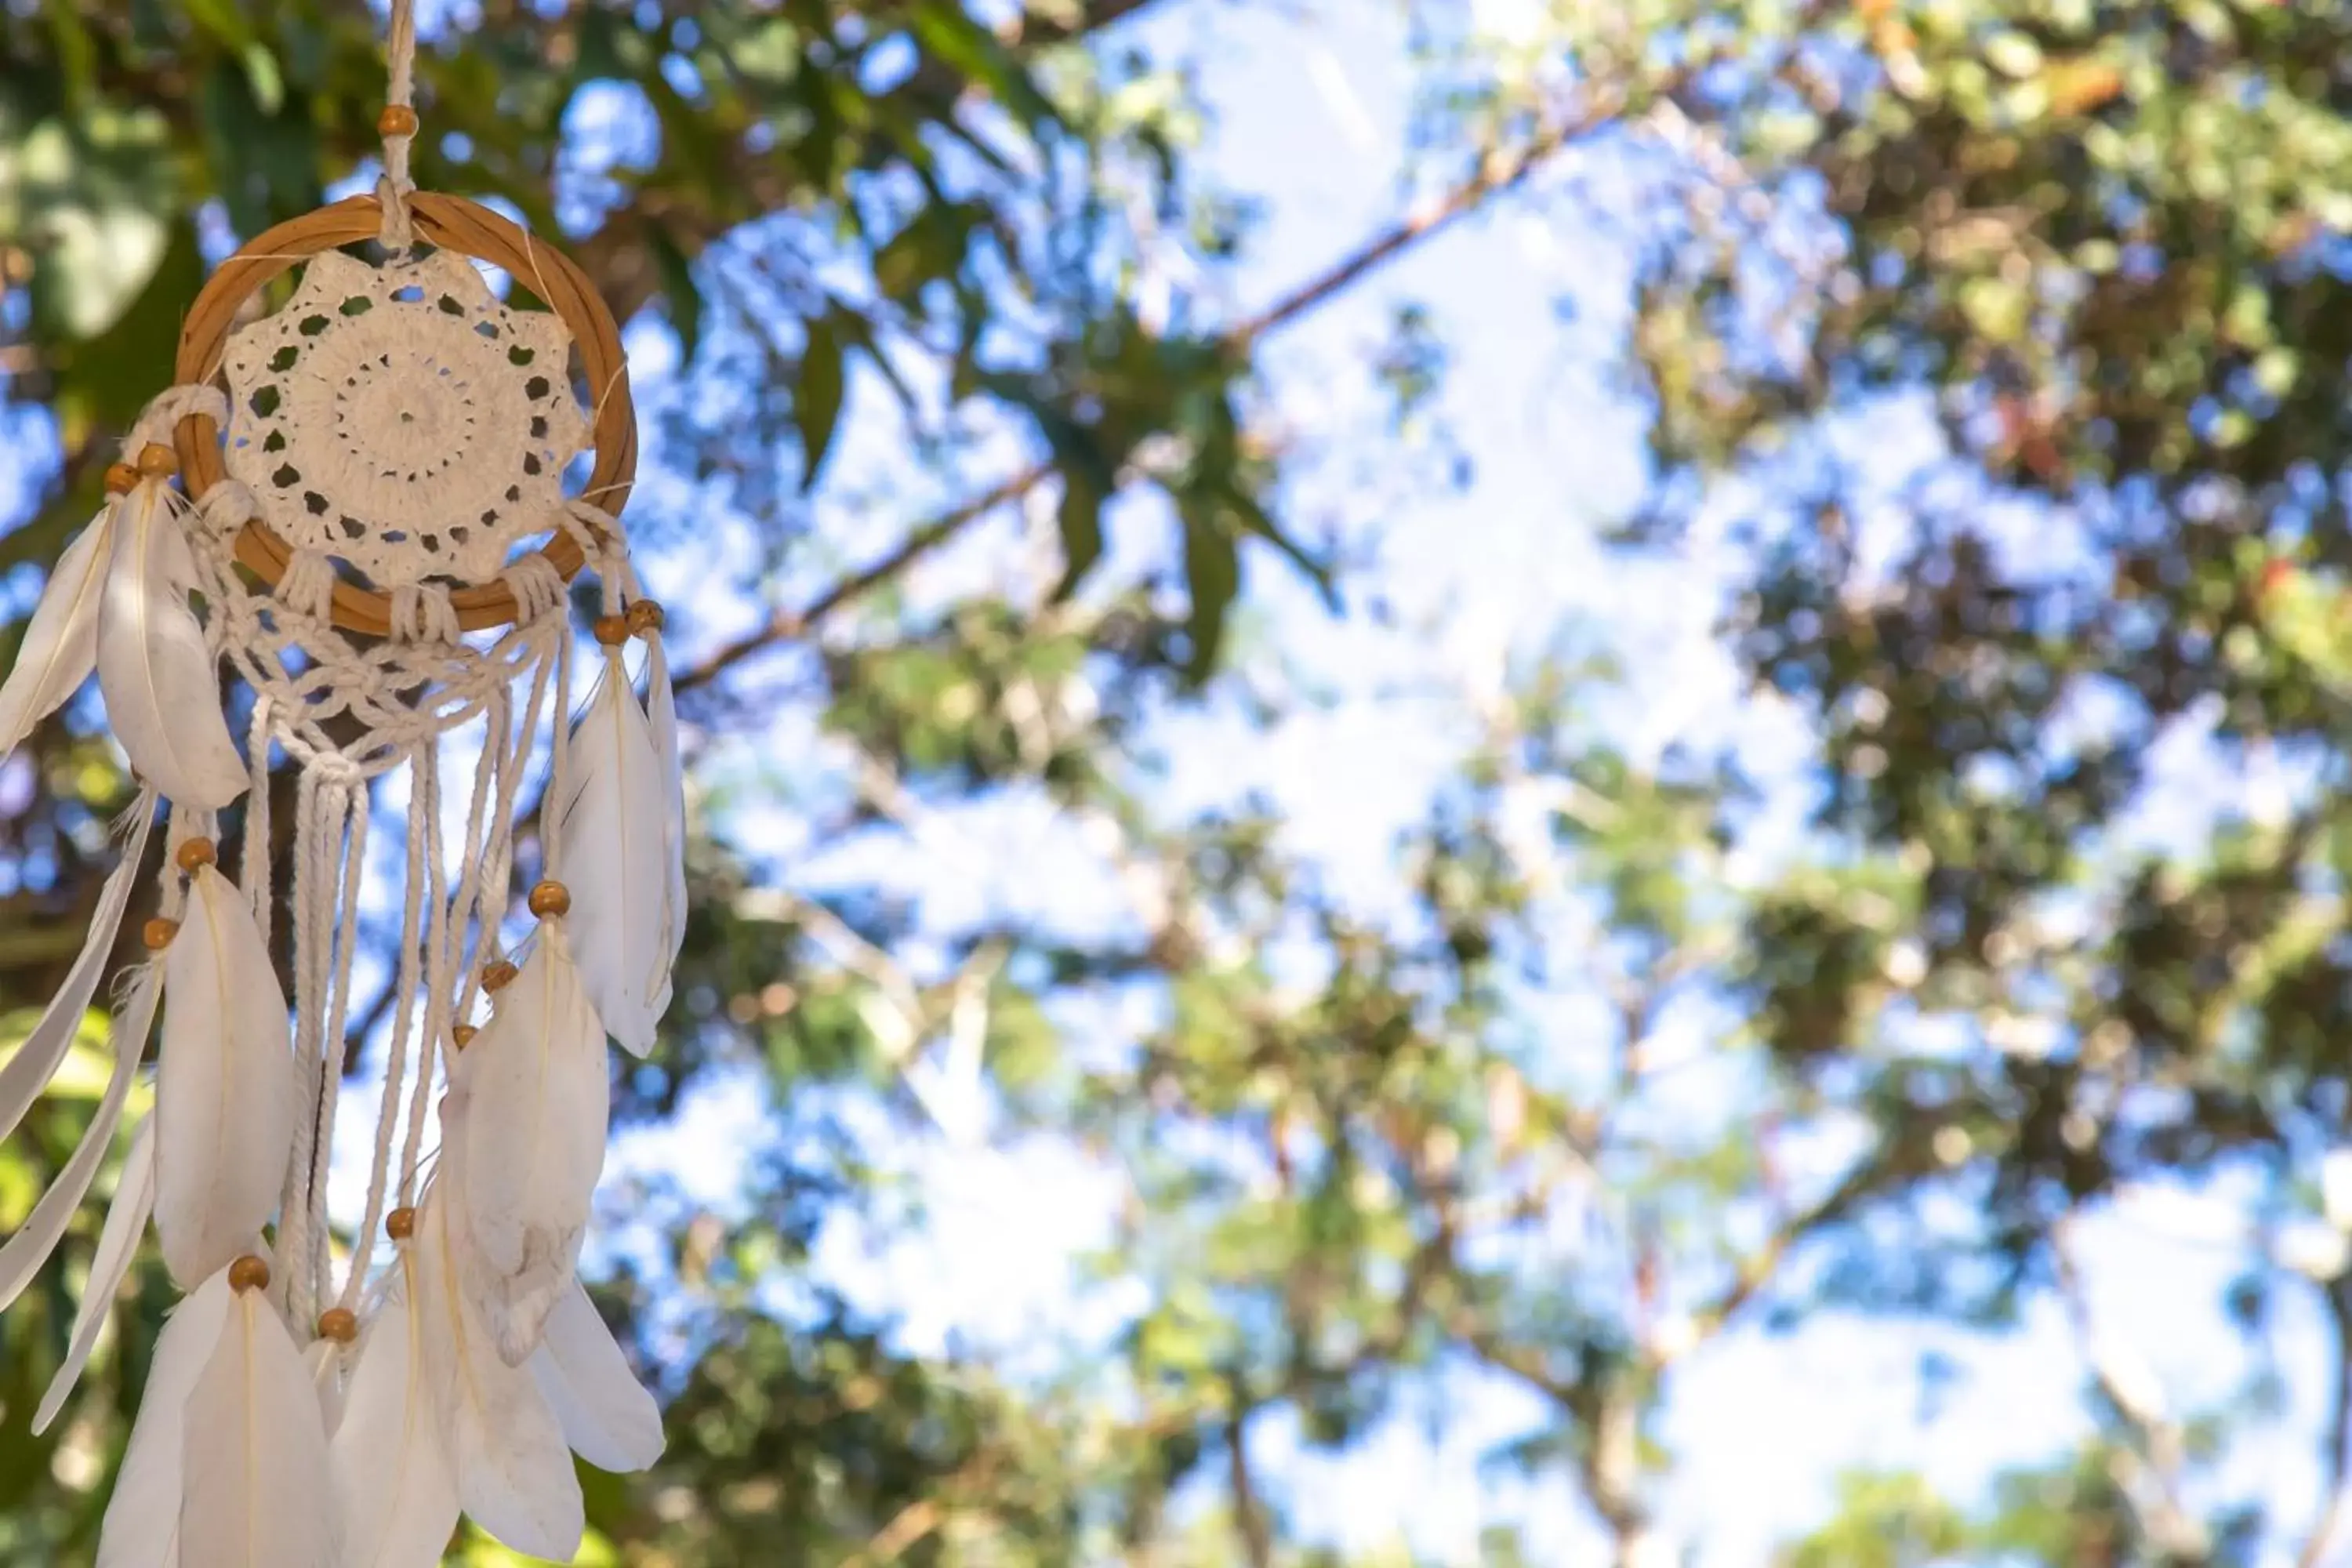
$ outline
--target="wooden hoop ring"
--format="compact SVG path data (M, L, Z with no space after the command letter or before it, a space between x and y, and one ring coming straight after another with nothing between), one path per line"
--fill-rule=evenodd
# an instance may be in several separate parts
M474 201L444 195L419 192L408 197L414 228L427 242L502 268L538 292L571 329L597 401L593 429L595 460L584 497L617 518L633 487L637 457L636 423L625 363L613 315L585 274L562 251L534 240L518 225ZM310 256L379 237L382 213L375 195L355 195L274 227L255 237L214 272L190 310L180 340L174 378L181 385L205 385L217 375L237 310L260 289ZM199 413L182 419L173 435L187 492L199 501L226 478L220 432L212 418ZM391 595L340 580L333 589L332 620L345 630L373 637L391 634ZM455 588L450 595L461 628L478 631L515 621L520 608L506 583ZM236 557L275 589L293 555L291 547L258 517L245 525L236 542ZM584 552L571 532L560 531L539 552L567 582L585 564Z

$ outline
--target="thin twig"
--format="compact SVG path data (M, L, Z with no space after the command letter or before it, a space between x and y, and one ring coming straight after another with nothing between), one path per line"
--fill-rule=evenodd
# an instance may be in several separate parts
M675 679L675 689L682 692L708 684L734 665L775 644L803 637L842 606L891 580L914 562L944 544L996 507L1016 500L1053 472L1051 463L1038 463L912 532L891 552L833 585L800 611L779 611L761 627L721 647Z

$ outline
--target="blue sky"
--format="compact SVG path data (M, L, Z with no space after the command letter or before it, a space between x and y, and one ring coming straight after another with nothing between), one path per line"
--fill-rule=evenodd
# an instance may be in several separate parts
M1350 597L1388 596L1403 630L1327 619L1302 588L1262 560L1253 571L1264 663L1274 656L1343 699L1247 747L1216 713L1171 717L1161 738L1182 757L1163 805L1181 811L1260 786L1291 809L1287 837L1368 908L1395 895L1387 844L1418 812L1514 653L1524 655L1572 624L1618 652L1630 674L1626 697L1611 710L1622 743L1642 757L1677 739L1733 747L1775 787L1774 808L1748 853L1766 861L1791 848L1809 789L1810 739L1801 716L1744 692L1711 633L1732 559L1706 527L1682 557L1633 569L1603 559L1591 535L1633 500L1642 481L1638 412L1610 390L1627 268L1556 177L1442 240L1281 341L1269 356L1276 409L1312 457L1293 478L1297 515L1340 519L1349 540L1376 544L1379 564ZM1744 1329L1699 1352L1675 1378L1666 1436L1679 1460L1659 1497L1668 1542L1710 1564L1749 1563L1825 1513L1835 1475L1850 1467L1915 1467L1967 1498L2000 1467L2042 1458L2081 1436L2083 1366L2063 1313L2046 1302L2000 1339L1834 1317L1782 1338ZM1322 4L1299 24L1254 10L1174 3L1137 31L1156 51L1193 59L1215 111L1210 162L1222 182L1263 200L1268 216L1230 302L1236 318L1276 297L1397 211L1410 68L1391 8ZM827 1238L825 1267L877 1305L902 1310L909 1344L1017 1347L1069 1328L1074 1300L1098 1323L1119 1305L1073 1295L1069 1261L1103 1236L1113 1180L1057 1148L1003 1148L943 1137L907 1156L929 1207L929 1235L877 1247L847 1230ZM1524 1518L1559 1561L1580 1561L1595 1539L1560 1477L1505 1482L1481 1468L1486 1451L1538 1418L1523 1394L1466 1373L1433 1394L1444 1419L1402 1418L1342 1457L1303 1453L1278 1417L1255 1436L1302 1532L1366 1550L1405 1540L1432 1563L1474 1563L1481 1528ZM2219 1292L2248 1246L2243 1211L2221 1197L2150 1191L2095 1221L2083 1237L2092 1312L2147 1363L2176 1411L2225 1393L2244 1372L2239 1341L2221 1327ZM1436 492L1381 457L1378 397L1362 368L1395 300L1429 303L1454 358L1444 411L1477 476L1461 494ZM2291 1398L2277 1431L2246 1444L2231 1472L2292 1519L2313 1499L2317 1390L2327 1374L2308 1299L2292 1300L2276 1334ZM948 924L970 900L1003 893L1054 836L1052 824L996 808L942 836L961 847L949 889L935 869L905 872ZM1891 491L1939 450L1923 410L1895 405L1838 438ZM2189 732L2144 822L2153 837L2202 818L2242 783L2206 766ZM922 574L913 592L946 592L1022 559L1019 527L1012 521ZM1931 1350L1954 1359L1962 1376L1925 1422L1919 1362ZM1094 909L1104 890L1079 865L1037 897ZM1157 548L1157 519L1129 514L1117 545L1129 563ZM1628 183L1591 163L1583 200L1631 200ZM1753 498L1729 491L1707 510L1718 524ZM1563 1033L1564 1055L1591 1048Z

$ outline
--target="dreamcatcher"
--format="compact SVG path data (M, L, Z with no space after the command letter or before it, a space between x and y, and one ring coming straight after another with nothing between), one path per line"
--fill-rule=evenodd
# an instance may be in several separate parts
M379 189L263 233L218 269L189 311L173 387L148 408L107 480L109 504L60 559L0 697L0 749L11 749L93 674L140 787L83 951L32 1035L0 1068L0 1132L15 1128L60 1065L99 990L142 876L162 884L140 962L113 988L112 1073L79 1147L0 1255L0 1307L20 1295L59 1241L115 1137L152 1033L159 1033L153 1110L133 1134L61 1368L37 1416L46 1429L73 1387L151 1219L181 1300L162 1334L99 1548L100 1568L400 1568L437 1563L462 1511L516 1551L570 1561L584 1528L572 1454L624 1472L650 1466L663 1447L658 1416L573 1274L607 1136L607 1035L641 1056L667 1002L684 914L683 805L660 608L638 595L617 521L635 473L635 416L614 324L580 270L495 212L410 185L412 22L395 0ZM376 783L399 774L409 802L384 1081L361 1224L346 1258L331 1245L327 1189ZM550 765L527 921L510 904L517 815L545 731ZM586 567L602 584L593 692L576 712L569 580ZM291 775L290 879L274 883L272 771ZM476 263L497 266L553 312L502 304ZM289 1005L269 955L281 920L294 982ZM290 298L257 318L267 287L299 268ZM230 813L242 843L234 874L216 848ZM567 494L565 475L593 452L585 488ZM160 871L143 870L160 816Z

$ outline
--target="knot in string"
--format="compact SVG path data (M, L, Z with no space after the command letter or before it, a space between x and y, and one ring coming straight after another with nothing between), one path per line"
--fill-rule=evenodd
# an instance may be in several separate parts
M196 503L196 514L205 531L215 537L224 537L233 534L259 515L258 502L247 486L233 479L225 478L211 488Z
M287 565L277 590L279 600L294 612L316 617L324 617L331 612L337 576L332 561L322 553L308 550L295 552Z
M400 584L391 590L390 629L394 639L406 642L426 641L454 645L462 634L455 606L446 591L435 584Z
M225 394L213 385L170 386L148 403L134 423L121 447L125 460L133 460L150 444L173 445L177 427L184 419L194 415L207 416L217 427L227 423L228 406Z
M561 574L542 554L533 553L513 562L499 575L513 595L519 607L519 622L533 621L565 603L565 585Z

